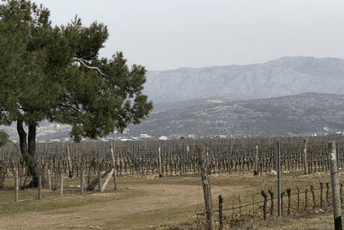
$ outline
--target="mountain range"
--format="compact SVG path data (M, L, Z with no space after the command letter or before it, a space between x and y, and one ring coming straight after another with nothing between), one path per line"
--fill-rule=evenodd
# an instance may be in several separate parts
M129 125L129 133L123 137L138 136L142 133L158 137L162 135L167 136L180 135L185 136L191 134L198 136L215 135L302 135L335 133L344 129L344 66L344 60L336 58L294 57L285 57L260 64L219 66L199 68L184 68L173 70L147 72L147 81L144 86L144 92L154 104L154 109L147 119L138 125ZM71 126L60 124L52 124L47 121L42 121L37 132L37 139L60 139L69 137ZM8 127L0 127L10 134L12 140L17 138L16 125Z
M173 70L159 71L150 71L146 73L147 81L144 86L144 91L154 103L161 103L182 101L213 97L223 97L229 99L251 99L270 98L312 92L323 93L342 94L344 85L344 60L337 58L292 57L284 57L282 58L259 64L218 66L199 68L182 68Z

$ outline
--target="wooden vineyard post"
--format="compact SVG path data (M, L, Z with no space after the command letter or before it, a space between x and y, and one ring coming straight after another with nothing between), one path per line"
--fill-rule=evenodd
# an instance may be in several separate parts
M209 159L208 146L206 145L207 146L203 148L203 155L202 153L202 149L198 147L199 160L200 158L202 163L201 172L202 184L204 196L206 213L207 217L207 229L209 230L213 230L214 228L214 224L213 211L211 193L211 188L209 178Z
M219 230L223 229L223 218L222 214L223 206L223 200L222 195L219 195L219 221L220 227L219 225Z
M344 184L340 183L340 202L343 203L342 196L342 189L343 185Z
M228 173L231 174L232 170L232 140L231 138L231 143L229 147L230 149L229 148L230 153L229 151L230 156L229 154L228 170Z
M307 197L308 191L307 187L305 190L305 211L307 210L308 202L307 204L308 198Z
M303 158L304 162L304 174L308 174L307 159L307 139L304 139L304 144L303 148L304 154L304 160Z
M276 142L275 145L276 162L277 180L277 190L278 188L277 197L277 203L278 217L282 216L281 215L281 185L280 172L281 174L280 165L280 143L278 142Z
M51 180L50 169L48 169L47 172L48 185L48 189L51 190Z
M159 178L163 177L162 176L162 169L161 154L161 147L159 142L158 147L158 156L159 160L158 158L159 162Z
M69 174L69 178L73 178L72 166L71 161L70 152L68 147L66 148L67 156L68 164Z
M326 191L326 197L327 205L330 206L329 199L329 184L330 183L326 182L326 186L327 190Z
M98 145L98 159L97 163L98 162L97 166L98 178L98 191L101 192L102 190L101 179L100 164L100 145Z
M259 158L258 160L259 154L258 156L259 151L258 148L258 144L257 142L255 149L256 150L255 157L255 168L254 175L258 175L259 173L258 166Z
M60 175L60 196L64 195L63 194L63 172L61 168Z
M341 230L342 228L341 208L340 199L340 195L339 174L338 170L339 171L337 166L336 151L335 141L333 141L328 144L328 148L331 152L330 153L330 167L331 175L332 193L333 207L334 221L335 229L337 230Z
M254 206L255 202L254 199L255 201L254 196L254 192L252 195L252 220L254 224L254 212L255 214Z
M282 192L281 195L281 216L283 216L283 197L285 193L286 192Z
M15 172L15 200L13 201L18 202L18 192L19 188L18 183L18 170L16 167Z
M116 167L114 153L112 145L110 148L112 161L112 166L114 170L113 174L114 180L114 190L118 190L117 176L115 175L117 174L116 169Z
M138 155L137 153L138 157L137 155L137 160L138 170L137 168L138 171L138 175L141 175L141 166L140 151L140 142L138 142Z
M324 206L323 205L323 184L324 183L320 182L320 207Z
M336 143L336 160L338 172L339 172L339 167L340 169L339 164L339 143Z
M102 187L101 188L100 192L103 192L105 190L106 186L114 173L115 173L115 168L112 168L112 169L107 176L107 177Z
M297 197L298 201L297 202L297 208L298 206L297 210L298 208L298 213L300 213L300 190L299 186L297 186L298 194L297 192Z
M42 175L41 171L38 176L38 199L40 200L42 197L42 177L41 173Z
M81 179L80 194L83 195L84 193L84 169L82 164L81 169Z

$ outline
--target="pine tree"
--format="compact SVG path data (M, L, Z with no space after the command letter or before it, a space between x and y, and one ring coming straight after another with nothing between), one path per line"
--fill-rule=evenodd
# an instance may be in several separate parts
M36 178L35 169L32 160L34 156L36 147L36 128L42 120L47 119L51 122L57 122L72 125L71 137L76 141L80 141L81 137L93 138L106 136L115 130L122 131L129 123L138 124L147 116L153 107L152 102L147 102L147 96L142 94L143 86L146 80L145 76L146 70L142 65L133 65L129 68L121 51L114 54L111 59L99 58L99 50L104 47L104 43L109 36L107 28L104 24L96 22L87 27L82 24L81 19L76 16L69 24L53 27L49 19L50 13L48 9L26 0L6 0L0 7L0 65L3 69L0 73L0 125L10 125L16 121L21 151L31 174ZM23 129L24 122L28 127L28 133Z

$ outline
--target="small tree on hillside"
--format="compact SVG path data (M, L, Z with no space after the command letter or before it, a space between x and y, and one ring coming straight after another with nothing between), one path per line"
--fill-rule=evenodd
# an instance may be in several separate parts
M149 114L153 107L152 102L147 102L147 96L142 94L146 71L144 67L139 65L134 65L129 68L121 52L117 52L111 59L99 58L99 51L108 37L108 30L104 24L95 22L88 27L82 25L81 19L76 17L70 24L52 27L49 17L50 13L48 9L26 0L6 0L0 7L0 65L3 69L0 73L0 124L9 125L16 121L21 151L31 173L34 177L34 185L38 184L32 159L34 157L36 146L35 142L36 134L36 128L42 120L47 119L51 122L58 122L72 125L71 137L76 141L80 141L81 137L95 138L105 136L116 129L121 131L130 123L137 124ZM24 122L28 127L28 134L23 127Z

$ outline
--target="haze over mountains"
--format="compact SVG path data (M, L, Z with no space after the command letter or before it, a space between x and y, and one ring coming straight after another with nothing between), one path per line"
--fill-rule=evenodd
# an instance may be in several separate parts
M139 125L129 125L129 132L125 137L138 136L144 133L157 137L162 135L169 136L194 134L198 136L217 135L302 135L335 133L344 129L344 60L336 58L285 57L260 64L219 66L199 68L184 68L173 70L147 72L147 81L144 87L144 92L154 104L154 110L147 119ZM38 139L59 139L68 137L71 127L67 125L56 125L45 121L40 124L37 134ZM10 127L2 127L10 134L12 139L17 138L15 123Z
M199 68L183 68L174 70L158 71L151 71L147 73L147 80L144 91L154 103L174 102L184 100L188 100L213 97L222 97L230 99L253 99L277 97L304 93L309 92L343 94L344 78L344 60L336 58L293 57L284 57L279 59L273 60L265 63L239 66L240 65L219 66Z

